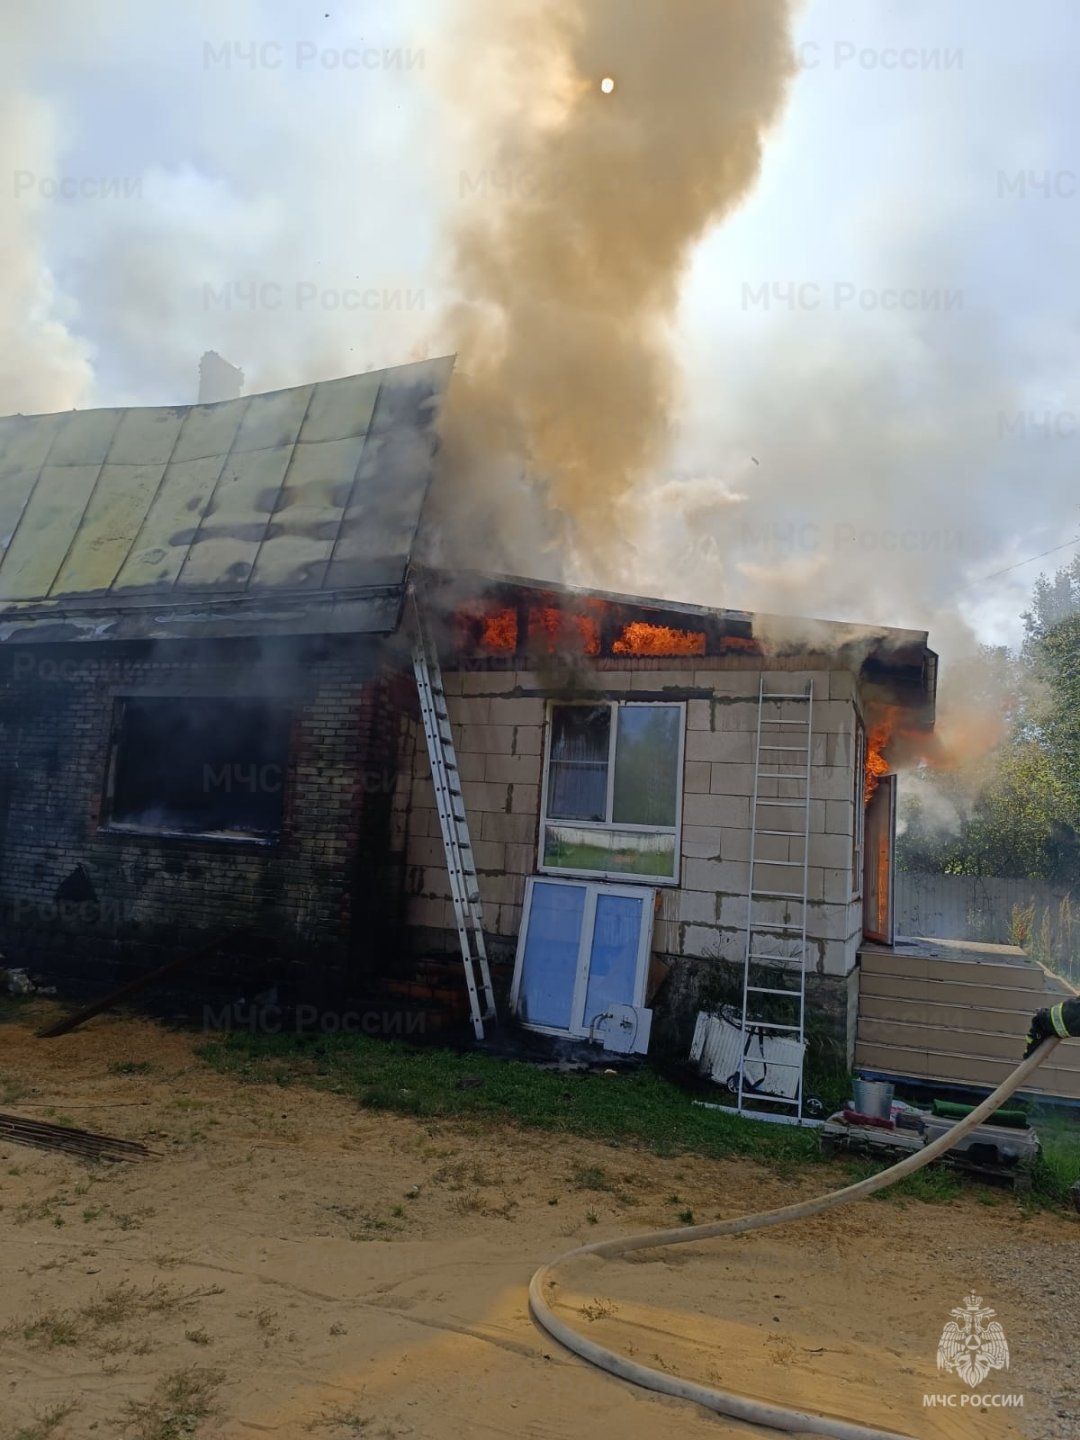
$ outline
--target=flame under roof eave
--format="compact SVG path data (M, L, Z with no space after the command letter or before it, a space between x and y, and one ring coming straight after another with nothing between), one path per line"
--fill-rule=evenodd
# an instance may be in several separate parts
M832 637L832 644L819 644L821 652L878 641L883 650L921 649L931 655L928 631L886 626L713 607L655 597L574 586L566 583L492 572L441 570L416 566L415 571L451 583L472 582L487 589L500 586L530 590L539 593L564 595L584 600L595 599L633 609L644 609L706 622L727 622L762 633L774 632L790 635L796 645L813 651L815 638Z
M913 727L932 731L936 717L938 655L929 648L927 631L749 612L594 589L527 577L479 571L453 571L415 565L411 568L422 586L425 575L436 585L448 584L465 600L503 587L547 595L562 595L583 601L598 600L632 611L651 613L657 622L687 621L705 628L730 626L729 633L776 639L777 649L788 654L834 655L848 668L862 672L865 678L881 686L893 702L913 711ZM463 589L473 591L470 597L460 593Z

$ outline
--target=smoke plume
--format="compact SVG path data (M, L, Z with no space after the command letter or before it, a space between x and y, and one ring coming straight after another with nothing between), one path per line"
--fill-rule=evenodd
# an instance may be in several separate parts
M93 405L176 404L194 399L197 358L211 347L244 369L248 393L458 351L444 438L446 469L433 490L464 540L444 560L734 608L925 628L950 665L971 637L1016 643L1039 557L1076 534L1077 385L1074 178L1080 12L1070 0L1045 0L1037 27L1015 6L867 6L863 0L501 0L402 0L396 5L312 7L258 0L199 0L164 8L126 0L43 0L5 15L0 98L0 414Z
M453 235L454 282L460 298L449 323L460 367L446 428L447 469L465 514L468 543L477 546L477 495L483 496L486 548L512 552L519 538L536 551L537 531L511 519L527 471L555 519L548 547L583 551L596 580L617 584L621 554L613 543L616 502L642 477L655 473L667 451L682 392L672 333L682 281L696 241L744 200L759 174L764 136L779 117L794 69L788 0L639 0L556 0L540 8L523 0L470 0L460 37L472 92L457 98L476 120L476 195ZM474 91L477 74L486 76L483 98Z
M4 412L69 407L84 398L91 376L87 345L77 339L57 307L54 278L40 248L48 204L32 184L37 175L56 169L57 127L48 106L12 83L0 95L0 250L0 333L6 342L0 347L0 390ZM0 80L13 79L4 75L5 66L0 67Z

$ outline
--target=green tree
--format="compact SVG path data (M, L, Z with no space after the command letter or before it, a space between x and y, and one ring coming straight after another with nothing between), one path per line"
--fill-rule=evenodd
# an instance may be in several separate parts
M1026 635L1024 654L1036 681L1041 686L1044 699L1033 727L1060 769L1061 782L1070 801L1073 822L1080 818L1080 555L1070 565L1050 579L1041 576L1035 587L1031 609L1024 616Z
M924 766L909 775L903 789L898 858L903 869L935 873L1018 876L1080 887L1080 558L1051 578L1041 577L1035 586L1030 610L1025 613L1025 641L1018 655L988 647L953 676L954 694L958 687L977 711L1001 715L1005 728L1004 740L992 754L936 772Z

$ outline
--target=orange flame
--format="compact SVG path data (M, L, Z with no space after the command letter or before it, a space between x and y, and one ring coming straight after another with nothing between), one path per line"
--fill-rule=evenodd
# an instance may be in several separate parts
M529 649L552 655L559 653L598 656L601 652L601 624L610 610L606 602L587 602L586 612L565 610L556 604L533 604L528 609L527 636ZM705 633L638 621L626 623L611 647L612 654L647 657L697 656L707 654L707 638ZM494 654L516 654L521 644L518 610L514 607L484 606L482 602L462 608L456 615L465 647ZM740 636L726 636L721 643L725 651L761 653L756 640Z
M518 639L518 620L516 610L512 608L506 608L485 617L482 642L485 648L511 653L517 649Z
M704 633L678 630L673 628L640 622L630 622L611 646L614 653L627 655L652 656L704 655L706 651L706 637Z
M534 606L529 609L528 629L530 645L545 649L550 655L560 651L577 651L589 655L597 655L600 651L600 631L597 622L589 616L568 614L553 606Z
M869 719L864 774L864 803L869 803L882 776L890 772L891 766L885 753L894 739L901 717L900 706L882 706L874 708Z
M1001 711L988 710L984 704L954 704L938 720L933 731L908 728L909 713L897 706L874 705L868 715L867 752L865 766L865 801L870 802L882 775L894 769L922 764L939 771L958 770L991 754L1000 746L1006 731L1006 720Z
M511 607L490 610L466 609L459 612L457 617L463 636L471 637L471 642L484 650L495 653L512 653L516 651L518 642L518 619L516 609Z

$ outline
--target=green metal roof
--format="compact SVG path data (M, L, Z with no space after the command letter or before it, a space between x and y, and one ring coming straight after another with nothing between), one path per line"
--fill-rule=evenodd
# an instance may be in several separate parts
M372 587L400 586L405 576L430 476L438 410L454 361L448 357L214 404L163 408L107 409L0 418L0 627L61 611L68 616L149 600L155 607L221 598L235 602L296 592L316 598Z

